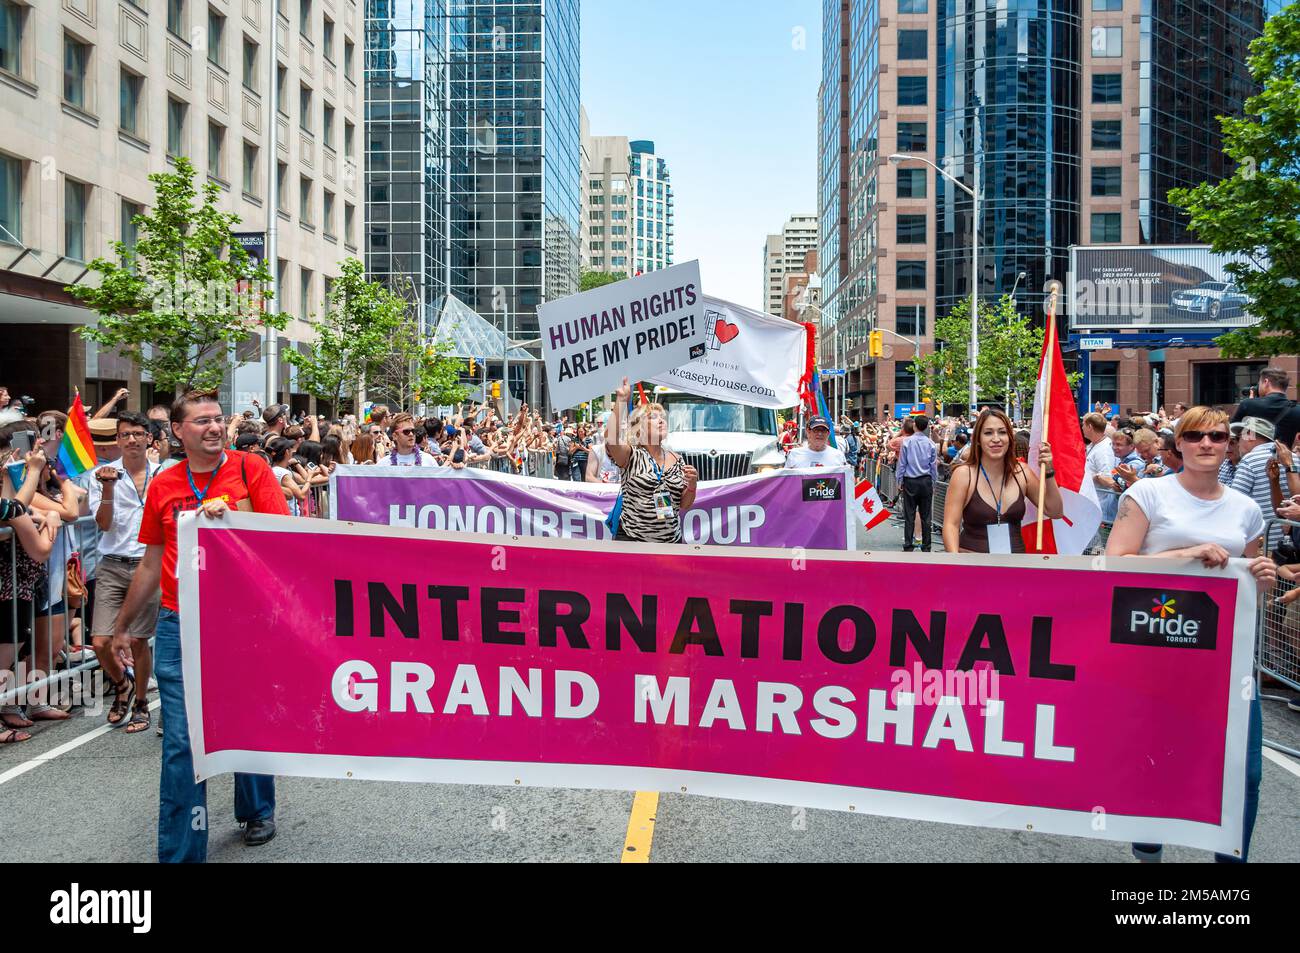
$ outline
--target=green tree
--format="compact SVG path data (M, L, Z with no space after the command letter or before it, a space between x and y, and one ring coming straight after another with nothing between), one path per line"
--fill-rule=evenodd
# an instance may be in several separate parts
M407 311L407 301L379 282L366 280L363 263L350 257L342 263L340 276L333 282L329 299L314 325L315 337L306 354L290 349L284 357L297 368L299 385L307 392L339 409L344 398L354 396L363 380L368 379L392 350L392 340L402 325Z
M979 334L980 350L976 378L979 399L1009 405L1018 396L1025 409L1031 404L1036 386L1045 328L1035 327L1029 315L1018 312L1011 296L1004 295L994 304L981 302L979 309ZM935 324L935 335L944 347L911 364L909 370L919 377L923 391L928 390L943 405L966 405L968 401L970 321L969 301L963 299ZM1072 387L1080 375L1071 375Z
M413 410L418 402L432 406L453 404L464 400L470 390L458 380L466 365L464 359L447 356L444 349L427 340L420 327L413 298L414 290L408 283L403 294L384 288L389 306L396 309L395 319L386 329L385 340L380 354L368 364L366 381L368 390L405 409Z
M628 274L621 272L610 273L598 271L582 271L580 278L580 286L579 291L583 292L615 282L626 279Z
M1300 4L1293 3L1266 22L1263 34L1251 44L1248 66L1261 92L1246 101L1244 118L1221 117L1224 152L1238 164L1232 176L1216 183L1204 183L1194 188L1170 190L1169 201L1189 213L1191 232L1217 252L1239 255L1242 260L1227 267L1243 291L1253 298L1252 313L1261 319L1257 326L1230 331L1215 341L1229 357L1259 357L1300 353L1300 197Z
M179 393L191 388L213 388L219 385L227 367L238 363L235 345L268 326L283 330L287 317L263 309L271 276L264 263L254 262L230 234L239 217L218 209L219 187L211 182L196 190L194 165L186 158L179 157L174 171L150 174L156 192L151 210L132 219L140 235L134 249L114 241L118 262L97 258L88 265L101 279L98 287L71 286L66 289L100 316L96 325L79 328L79 333L106 349L115 349L151 374L156 385Z

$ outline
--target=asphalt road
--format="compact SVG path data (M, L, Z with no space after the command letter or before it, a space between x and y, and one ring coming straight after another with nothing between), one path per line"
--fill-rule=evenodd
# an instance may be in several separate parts
M661 795L633 826L653 827L652 838L639 832L639 855L626 852L634 797L632 793L280 778L277 784L278 838L262 848L244 848L233 818L231 778L225 775L209 783L210 860L229 862L312 861L614 861L649 857L652 862L731 861L1012 861L1133 862L1127 844L1043 834L967 827L673 794ZM0 813L6 832L7 862L104 862L153 861L155 854L160 739L151 731L136 735L100 730L102 716L78 717L40 727L30 743L0 746ZM1270 754L1264 760L1260 810L1252 846L1253 862L1300 862L1300 763ZM1300 748L1300 717L1278 702L1265 701L1265 736ZM901 550L901 529L893 520L858 541L862 549ZM1165 862L1206 862L1213 858L1205 851L1169 846Z

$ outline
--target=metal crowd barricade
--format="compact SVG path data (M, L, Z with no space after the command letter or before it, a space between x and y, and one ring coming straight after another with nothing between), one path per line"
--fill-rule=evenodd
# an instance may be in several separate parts
M1296 579L1285 579L1283 572L1292 573L1292 566L1280 567L1277 586L1273 590L1261 594L1257 613L1255 651L1256 684L1260 699L1276 701L1290 701L1286 697L1274 694L1265 694L1262 689L1262 676L1266 675L1296 691L1300 691L1300 600L1283 605L1276 601L1296 589L1300 578L1300 564L1293 564ZM1280 519L1266 521L1264 540L1270 538L1275 530L1284 533L1300 527L1300 522ZM1300 751L1283 745L1264 737L1263 745L1299 758Z
M91 649L91 595L88 591L80 606L73 610L67 608L69 599L66 567L60 594L41 606L47 582L37 582L33 600L24 604L18 597L18 561L22 547L15 530L0 526L0 549L6 557L10 600L4 610L8 615L9 639L0 643L0 706L46 704L69 708L100 696L82 676L100 667ZM92 516L86 516L63 526L59 533L67 535L66 545L60 545L51 558L63 551L65 559L77 552L83 567L83 578L89 583L98 561L96 532ZM77 658L70 657L74 632L85 651ZM23 642L30 640L27 657L19 662L20 632L24 634ZM49 610L61 602L66 606L57 624ZM48 559L44 568L48 579ZM53 650L61 642L60 652Z
M315 518L329 518L328 484L314 484L308 487L308 496L304 510L303 515Z
M552 452L543 450L528 450L527 455L527 471L529 475L545 478L555 478L555 467L554 456Z

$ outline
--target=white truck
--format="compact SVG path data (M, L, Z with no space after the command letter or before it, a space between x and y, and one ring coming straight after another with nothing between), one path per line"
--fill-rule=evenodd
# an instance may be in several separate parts
M784 455L780 449L777 417L774 410L725 402L670 389L661 385L655 387L655 399L666 408L669 430L668 445L698 471L700 480L717 480L773 471L784 466Z

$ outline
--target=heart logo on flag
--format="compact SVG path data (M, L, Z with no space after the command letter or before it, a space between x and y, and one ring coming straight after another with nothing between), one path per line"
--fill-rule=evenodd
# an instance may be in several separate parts
M720 343L724 344L735 338L739 333L740 330L738 324L730 324L724 318L719 317L716 322L715 327L715 333Z

